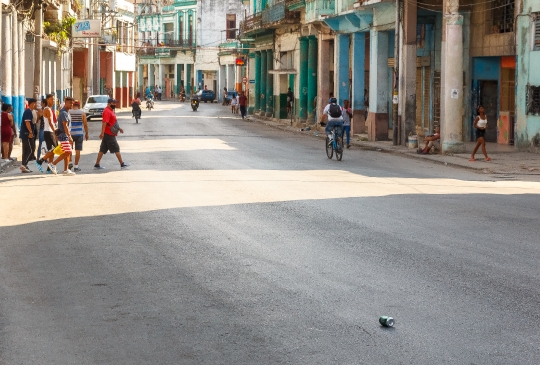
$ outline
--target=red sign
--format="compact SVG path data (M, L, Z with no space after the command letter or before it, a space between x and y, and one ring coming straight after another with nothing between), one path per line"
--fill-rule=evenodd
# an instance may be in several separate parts
M240 66L244 66L245 64L245 62L243 58L237 58L236 61L236 65Z

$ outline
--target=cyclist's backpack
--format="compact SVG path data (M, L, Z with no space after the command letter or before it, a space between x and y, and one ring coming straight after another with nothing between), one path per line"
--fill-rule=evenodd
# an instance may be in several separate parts
M331 104L329 110L329 115L333 118L338 118L342 116L342 111L340 106L336 104Z

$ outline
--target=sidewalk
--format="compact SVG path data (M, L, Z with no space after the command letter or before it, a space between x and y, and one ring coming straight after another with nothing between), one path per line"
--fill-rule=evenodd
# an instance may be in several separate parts
M355 135L351 137L351 148L358 148L389 153L399 154L405 157L419 159L441 164L446 165L469 169L479 173L490 174L513 175L540 175L540 154L518 151L514 150L513 146L502 145L495 143L486 143L487 155L492 159L489 163L485 161L481 149L475 154L476 162L469 162L470 155L475 146L475 142L465 142L467 153L450 155L434 154L417 154L417 149L409 148L405 146L394 146L391 141L381 141L373 142L361 140L359 135ZM306 131L302 131L299 127L291 126L289 122L281 122L273 120L261 119L250 114L248 120L260 123L280 129L318 138L325 138L324 131L310 130ZM421 148L425 145L420 144Z

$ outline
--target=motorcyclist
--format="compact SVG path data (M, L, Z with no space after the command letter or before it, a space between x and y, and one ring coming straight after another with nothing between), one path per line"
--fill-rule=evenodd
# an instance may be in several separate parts
M133 98L131 102L133 116L136 113L138 113L138 117L140 120L142 113L142 111L140 107L141 103L140 94L140 92L137 92L136 96Z
M186 93L184 88L182 85L180 92L180 100L183 102L185 102L186 98Z

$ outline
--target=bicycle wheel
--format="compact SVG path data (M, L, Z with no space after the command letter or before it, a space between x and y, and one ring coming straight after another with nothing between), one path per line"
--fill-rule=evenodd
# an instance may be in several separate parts
M337 161L341 161L342 160L343 152L343 139L342 137L338 137L336 141L336 157Z
M327 136L325 140L326 147L326 151L328 159L332 159L333 155L333 144Z

